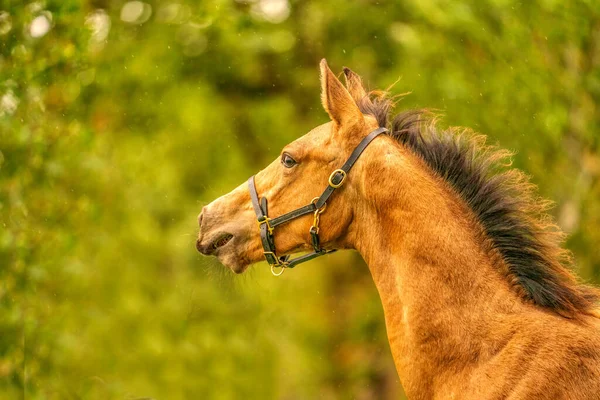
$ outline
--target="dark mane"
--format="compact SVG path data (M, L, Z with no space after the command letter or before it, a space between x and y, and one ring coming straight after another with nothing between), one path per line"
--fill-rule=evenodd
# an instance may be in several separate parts
M581 284L572 272L572 260L570 252L561 247L564 235L547 214L550 203L536 196L536 188L522 172L510 167L510 152L485 144L485 136L475 134L469 130L453 128L443 130L437 129L435 117L425 110L406 111L391 117L395 102L383 92L374 92L367 96L356 100L362 113L374 116L380 125L389 128L390 136L422 158L433 171L450 184L471 209L480 223L491 245L502 257L507 270L503 272L520 295L535 304L567 317L576 317L577 313L592 314L600 298L600 293L594 288Z

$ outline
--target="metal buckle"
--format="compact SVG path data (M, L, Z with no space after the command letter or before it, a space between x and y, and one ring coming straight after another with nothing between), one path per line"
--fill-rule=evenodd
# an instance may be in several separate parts
M331 174L328 181L329 185L333 188L339 188L344 182L347 175L346 171L345 171L341 169L335 169ZM339 183L335 184L334 185L333 180L334 176L338 173L342 173L342 177Z
M258 222L259 230L262 224L266 224L269 234L272 234L274 229L270 224L269 222L271 219L265 216L261 221L259 218Z

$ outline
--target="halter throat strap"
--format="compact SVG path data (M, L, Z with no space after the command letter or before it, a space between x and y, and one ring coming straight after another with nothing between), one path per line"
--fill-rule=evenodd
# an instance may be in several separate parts
M320 196L316 198L309 204L272 219L268 217L268 203L265 197L260 198L256 189L254 175L247 180L252 204L257 217L262 245L266 261L270 264L273 275L280 275L287 268L293 268L297 265L337 250L328 250L320 246L318 221L319 216L325 209L328 200L335 190L343 185L350 170L365 149L378 135L389 131L385 128L381 127L370 133L361 141L341 168L334 170L330 175L327 186ZM314 222L310 230L311 240L314 251L292 259L287 256L277 256L274 240L274 228L310 213L314 214ZM276 267L283 268L280 273L273 272Z

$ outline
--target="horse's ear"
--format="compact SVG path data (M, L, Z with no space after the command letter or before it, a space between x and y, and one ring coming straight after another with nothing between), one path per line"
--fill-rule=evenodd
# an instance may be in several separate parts
M353 98L357 103L366 97L367 97L367 93L363 85L362 80L359 75L358 75L347 67L343 69L346 82L346 86L349 92Z
M349 126L363 120L363 116L356 103L348 91L332 72L329 68L325 59L323 59L320 64L322 90L321 95L322 103L324 108L328 113L333 121L340 126Z

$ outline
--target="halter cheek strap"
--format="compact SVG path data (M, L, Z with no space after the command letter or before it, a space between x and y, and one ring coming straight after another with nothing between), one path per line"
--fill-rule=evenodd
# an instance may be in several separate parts
M371 132L361 141L341 168L334 170L329 177L328 185L320 196L313 199L311 203L272 219L268 217L268 205L266 197L259 198L253 176L249 178L248 185L253 207L256 214L265 258L270 265L272 273L277 276L281 275L286 268L293 268L297 265L323 255L331 253L337 250L327 250L320 246L319 229L320 214L325 211L328 199L336 189L343 185L350 170L364 150L377 136L388 131L386 128L381 127ZM274 228L300 217L313 213L313 224L310 229L311 241L314 251L291 260L289 255L277 256L273 236ZM275 268L282 268L279 273L275 273Z

